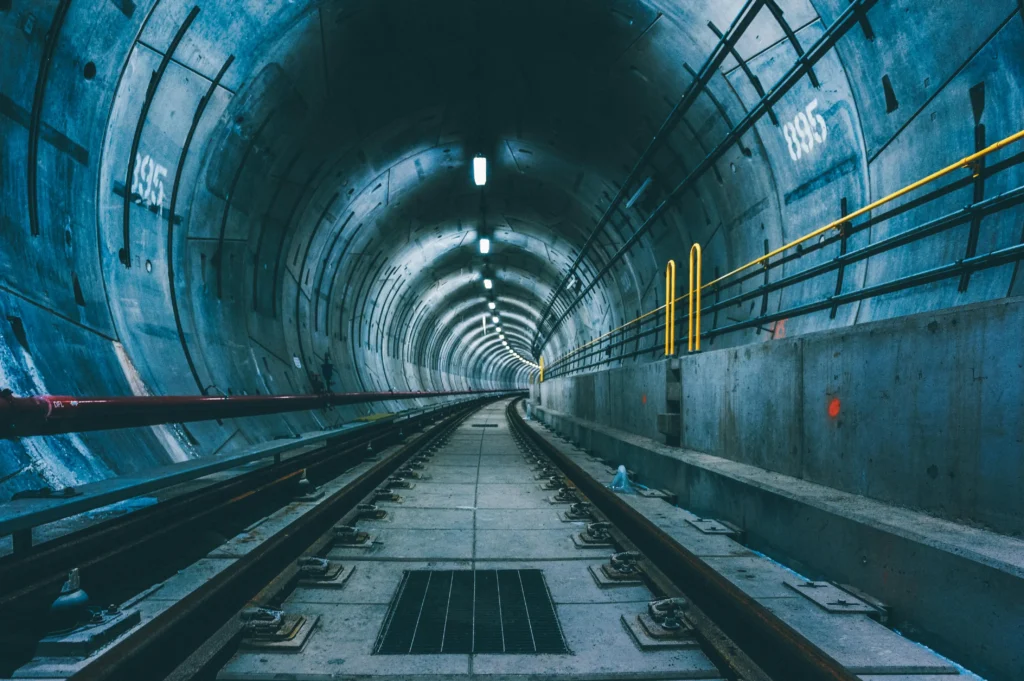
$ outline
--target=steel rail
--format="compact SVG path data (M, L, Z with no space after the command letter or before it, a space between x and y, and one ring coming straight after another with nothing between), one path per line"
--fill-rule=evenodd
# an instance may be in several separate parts
M566 477L588 497L594 505L622 530L655 565L686 592L689 598L711 618L753 661L773 678L789 681L857 681L857 677L808 639L751 597L627 504L523 421L512 402L509 408L510 421L562 470Z
M392 455L378 463L340 490L326 498L290 525L287 530L275 534L168 609L149 620L71 677L72 681L135 681L142 678L164 678L232 621L232 617L270 584L277 583L283 588L288 580L277 579L283 573L288 573L298 557L319 544L331 528L414 454L444 436L474 409L474 404L454 412L444 424L416 436ZM224 645L230 645L237 636L226 638Z
M756 664L699 608L693 604L692 599L687 599L686 619L693 625L693 634L702 646L702 650L716 666L723 677L745 681L774 681ZM635 552L641 555L638 564L642 570L640 576L657 598L687 597L685 590L675 583L645 555L626 533L616 526L594 505L590 504L592 516L599 522L609 521L609 532L618 550L625 552ZM520 420L515 422L509 412L517 411L513 401L506 410L506 418L509 424L509 431L519 447L539 456L544 456L525 432L525 424ZM590 503L590 499L577 488L576 493L585 503Z
M365 458L368 445L377 444L378 450L394 441L402 429L430 423L440 415L435 412L403 423L388 423L336 437L323 448L298 454L279 462L180 495L144 509L84 529L40 545L27 554L17 554L0 559L0 659L10 662L17 659L45 633L47 607L59 592L68 569L78 567L93 596L99 596L102 602L119 602L177 569L184 557L201 558L210 547L204 545L203 532L216 528L229 535L292 501L300 475L304 472L315 485L329 480ZM466 406L462 404L446 408L445 416ZM0 668L0 675L13 670Z
M272 396L170 396L148 397L105 397L89 398L66 396L15 397L8 391L0 391L0 439L18 437L101 430L264 415L320 409L336 406L397 400L504 393L509 390L464 390L456 391L332 393Z

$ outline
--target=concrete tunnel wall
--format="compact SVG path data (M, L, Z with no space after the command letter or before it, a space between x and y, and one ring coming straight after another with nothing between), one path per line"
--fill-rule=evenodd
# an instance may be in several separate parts
M678 371L671 371L666 361L544 381L533 389L531 399L545 410L664 442L657 415L673 411L666 399L669 383L678 383L681 430L673 444L831 488L1009 534L1024 535L1024 497L1017 493L1024 481L1024 384L1019 380L1024 363L1024 298L1016 298L915 315L758 344L708 351L680 358ZM670 483L647 478L650 485Z
M17 394L255 394L303 392L327 352L337 365L339 390L426 389L525 385L534 370L510 357L479 325L487 299L479 281L491 275L509 344L527 359L545 303L627 172L718 39L707 22L726 30L741 2L442 2L251 2L198 4L164 0L133 3L5 0L0 8L0 383ZM974 151L976 115L992 142L1020 129L1023 26L1014 0L979 3L881 2L815 68L819 88L804 78L774 110L783 123L814 104L827 128L826 140L796 159L780 127L765 118L654 226L553 335L543 353L548 359L663 302L662 271L669 257L682 262L692 242L704 244L706 272L725 271L839 216L842 200L852 209ZM45 484L59 487L240 447L404 405L386 404L320 413L0 442L0 496ZM739 121L759 96L731 56L669 139L677 157L663 160L656 184L629 213L634 224ZM977 273L965 293L946 282L778 325L773 335L792 335L1006 296L1024 290L1013 265ZM847 270L847 286L858 287L962 257L966 226L931 239L911 253L896 251ZM795 54L778 23L763 10L736 49L754 74L770 85L792 64ZM806 48L848 4L843 0L785 0L783 16ZM857 236L863 244L971 201L968 187ZM1020 241L1020 213L1006 212L983 221L979 252ZM608 229L581 263L580 278L591 277L631 235ZM822 295L821 281L770 296L771 310ZM199 8L168 61L140 128L147 87L194 7ZM470 180L470 161L479 152L491 159L485 206ZM764 341L767 335L747 330L719 340L725 346ZM1021 184L1016 167L991 182L993 194ZM495 249L486 259L475 251L478 234L491 234ZM127 262L123 262L125 191L130 194ZM136 174L125 178L137 130ZM729 313L734 320L754 315L754 306Z

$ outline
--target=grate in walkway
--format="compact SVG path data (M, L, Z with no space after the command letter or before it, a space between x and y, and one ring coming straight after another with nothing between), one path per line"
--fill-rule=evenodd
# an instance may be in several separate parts
M531 654L535 653L564 654L568 653L547 587L540 570L469 570L443 571L417 570L404 572L401 584L386 616L374 648L374 654L457 654L480 653Z

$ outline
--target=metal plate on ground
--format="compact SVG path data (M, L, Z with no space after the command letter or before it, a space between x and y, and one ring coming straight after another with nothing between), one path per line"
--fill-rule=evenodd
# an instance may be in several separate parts
M611 588L627 586L638 586L643 584L642 579L638 576L627 579L611 579L605 572L602 566L590 565L588 569L598 586L602 588Z
M729 535L733 535L737 534L736 530L714 519L697 518L695 519L687 519L687 522L705 534Z
M332 567L328 571L327 575L321 578L309 577L300 578L298 584L305 587L342 588L355 570L355 566L349 565L344 565L332 562Z
M581 539L579 533L574 533L571 535L574 545L579 549L598 549L609 550L615 547L609 542L588 542Z
M429 654L538 654L568 654L549 593L540 570L514 570L413 570L404 572L402 581L382 625L373 652L378 655Z
M366 537L360 537L355 540L350 542L346 540L336 539L332 548L343 549L365 549L372 548L377 539L377 535L360 531L360 534Z
M788 587L815 603L828 612L833 613L874 614L877 610L869 604L827 582L819 581L807 581L794 578L787 578L784 583Z
M637 490L639 495L649 498L657 498L666 500L670 503L675 503L677 496L676 494L664 490L651 488L645 489L641 488Z
M240 644L240 648L250 650L257 650L264 652L296 653L300 651L315 628L319 620L319 616L308 616L300 615L294 616L286 615L286 622L288 617L294 617L298 619L292 632L285 640L262 640L258 638L243 638Z
M139 611L133 610L128 612L122 611L110 616L102 615L102 621L77 628L67 633L50 635L42 639L37 646L36 654L40 656L71 658L88 656L133 627L139 624L141 620Z
M693 648L700 648L699 642L684 633L680 638L654 638L649 633L651 628L659 626L646 615L636 615L632 616L622 615L621 620L623 625L631 635L637 646L645 652L652 651Z

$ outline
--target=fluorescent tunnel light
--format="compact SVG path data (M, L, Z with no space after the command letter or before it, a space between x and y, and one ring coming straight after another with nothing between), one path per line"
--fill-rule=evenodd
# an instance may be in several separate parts
M473 161L473 166L474 182L476 186L485 186L487 179L487 159L482 156L476 156Z

